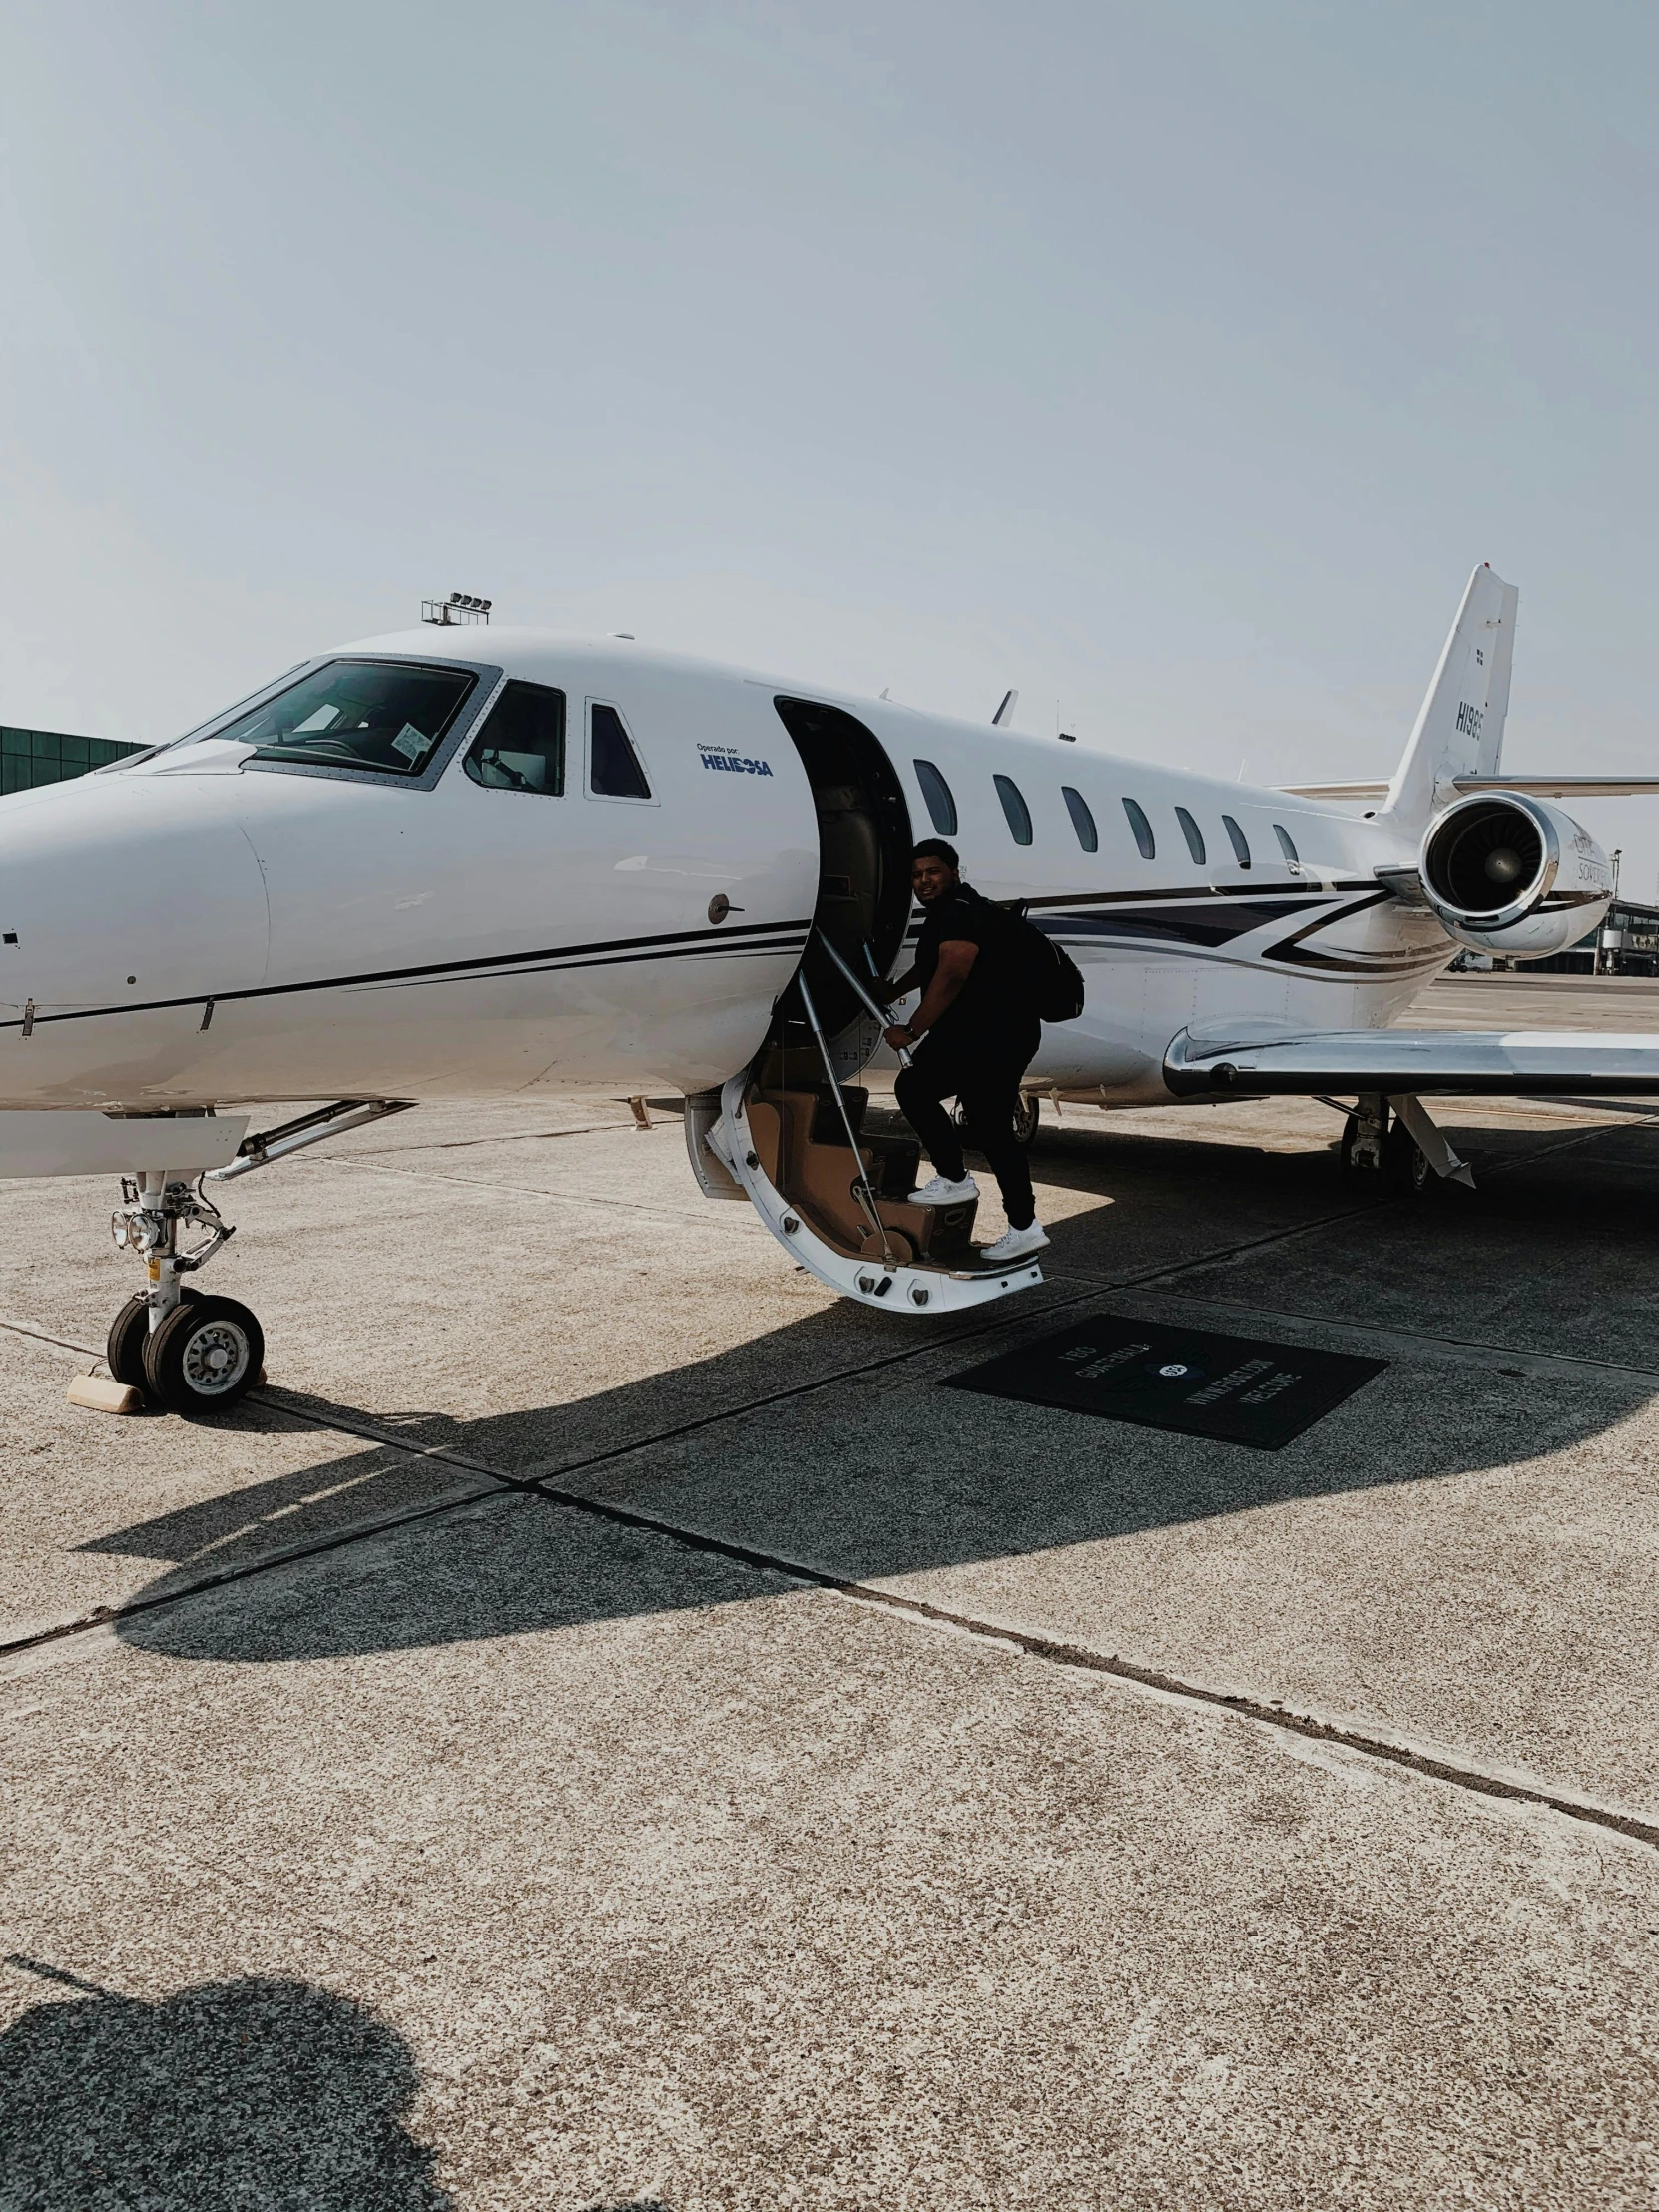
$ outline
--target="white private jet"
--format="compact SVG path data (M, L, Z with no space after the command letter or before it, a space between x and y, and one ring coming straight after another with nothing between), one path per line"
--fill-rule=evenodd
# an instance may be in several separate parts
M305 661L194 732L76 781L0 803L0 1175L122 1175L115 1235L149 1270L108 1336L111 1375L180 1411L228 1407L259 1379L264 1338L249 1309L188 1281L229 1235L213 1195L231 1179L418 1101L532 1096L539 1090L683 1094L692 1170L711 1198L748 1199L790 1256L842 1295L890 1309L938 1314L1039 1282L1036 1264L986 1271L970 1242L973 1207L910 1205L916 1146L862 1131L861 1069L890 1076L876 989L912 936L909 847L930 830L959 843L967 876L992 898L1017 901L1078 960L1088 988L1082 1017L1048 1029L1027 1092L1116 1106L1280 1092L1353 1095L1343 1161L1357 1171L1461 1172L1420 1101L1433 1093L1659 1092L1659 1040L1645 1036L1449 1033L1390 1027L1460 947L1537 958L1582 937L1607 910L1611 871L1599 846L1552 799L1659 789L1659 780L1504 778L1499 772L1517 594L1484 566L1474 573L1399 768L1389 785L1251 789L993 725L967 724L606 640L468 625L381 636ZM257 1136L237 1107L275 1099L311 1108Z

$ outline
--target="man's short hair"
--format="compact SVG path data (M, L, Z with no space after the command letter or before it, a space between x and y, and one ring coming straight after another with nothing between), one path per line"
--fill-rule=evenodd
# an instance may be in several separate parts
M922 840L913 847L912 862L926 858L936 858L941 860L954 871L959 871L959 857L955 848L941 838L934 837Z

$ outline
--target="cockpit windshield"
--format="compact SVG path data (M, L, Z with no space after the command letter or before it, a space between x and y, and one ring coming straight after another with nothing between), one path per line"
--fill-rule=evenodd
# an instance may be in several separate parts
M214 738L253 745L258 759L415 776L424 770L478 679L472 672L461 668L382 662L339 660L313 670L280 694L213 732Z

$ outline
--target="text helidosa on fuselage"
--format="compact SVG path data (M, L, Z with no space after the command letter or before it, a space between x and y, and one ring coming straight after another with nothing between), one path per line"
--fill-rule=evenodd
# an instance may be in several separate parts
M700 746L700 755L705 769L770 777L774 773L769 763L764 760L741 757L731 750L718 752Z

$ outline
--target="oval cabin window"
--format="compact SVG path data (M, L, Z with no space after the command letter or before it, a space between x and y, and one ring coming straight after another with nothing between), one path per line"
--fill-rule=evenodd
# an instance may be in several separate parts
M994 775L995 787L1015 844L1029 847L1033 841L1033 830L1031 816L1022 794L1011 779L999 773Z
M1222 820L1238 864L1242 870L1250 869L1252 862L1250 848L1243 830L1232 817L1224 815Z
M1207 857L1206 847L1202 832L1193 815L1185 807L1176 806L1175 813L1192 860L1199 865L1204 865Z
M958 817L953 795L943 775L933 763L916 758L913 767L935 832L941 836L955 837L958 828Z
M1288 867L1294 871L1301 872L1301 863L1296 846L1291 836L1284 827L1276 823L1273 825L1274 832Z
M1123 797L1122 804L1141 856L1150 861L1156 857L1156 843L1149 818L1139 804L1133 798Z
M1062 785L1062 794L1083 852L1092 854L1098 851L1098 832L1092 813L1082 795L1072 787Z

